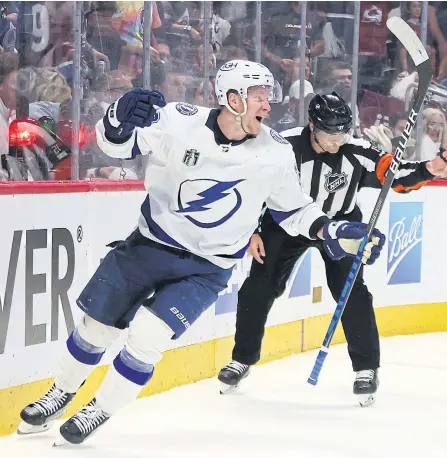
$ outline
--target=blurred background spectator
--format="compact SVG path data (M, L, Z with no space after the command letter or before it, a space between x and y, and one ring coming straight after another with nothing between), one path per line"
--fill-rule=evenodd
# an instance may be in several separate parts
M306 17L306 42L301 44L301 19L300 2L292 1L294 2L285 2L283 13L273 17L264 24L265 28L262 52L265 63L286 92L290 89L295 66L299 65L300 50L302 46L306 46L306 55L310 57L318 56L324 53L325 45L322 33L323 27L326 21L323 15L319 15L316 11L308 11Z
M406 152L406 157L431 158L438 146L445 144L445 112L447 100L447 2L391 2L381 1L301 2L265 1L261 2L141 1L95 1L82 3L80 88L73 88L74 64L73 2L64 1L32 2L0 2L0 122L3 133L0 140L0 180L71 179L71 151L73 140L73 95L80 91L79 175L81 179L130 179L142 177L144 164L141 159L128 162L113 160L98 150L95 140L95 123L103 116L110 104L132 87L143 87L143 37L148 32L150 45L149 72L150 86L163 92L168 102L185 102L217 108L214 86L215 71L225 62L235 59L259 59L273 72L282 93L282 103L273 105L266 123L279 131L307 124L307 107L314 94L336 91L349 103L356 97L356 136L363 136L391 150L403 130L418 82L411 59L386 26L387 17L402 16L420 37L425 26L427 30L427 48L436 69L428 94L424 116ZM357 86L353 87L354 18L359 8L359 17ZM305 39L301 44L301 21L304 4L306 9ZM300 99L300 66L304 65L304 98ZM145 9L152 7L151 24L144 24ZM427 24L422 24L424 7L427 11ZM305 62L299 61L304 46ZM300 106L304 111L304 118L300 120Z
M9 127L10 121L15 117L16 97L16 84L19 58L17 54L10 52L1 52L0 55L0 159L1 163L0 170L0 179L4 180L9 179L11 174L7 171L12 170L13 175L17 177L22 176L18 169L18 165L9 154Z
M100 1L91 3L90 10L85 14L86 22L86 38L88 43L107 57L110 70L116 70L120 63L122 52L122 47L126 46L126 42L122 39L119 33L115 28L113 21L113 17L118 11L117 2L113 1Z
M397 137L401 136L404 130L409 115L408 111L403 113L396 113L391 115L389 119L389 126L393 135L393 137Z
M426 108L423 113L423 133L422 135L418 153L418 160L432 160L437 154L441 146L446 148L447 144L447 136L446 121L444 113L440 110L435 108Z

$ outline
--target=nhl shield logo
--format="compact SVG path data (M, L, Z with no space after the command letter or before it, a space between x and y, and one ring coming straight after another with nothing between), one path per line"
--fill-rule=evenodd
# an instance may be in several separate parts
M196 149L185 150L185 154L183 159L183 163L188 166L193 166L197 165L197 164L200 154Z
M324 186L325 190L329 193L333 193L338 191L342 189L346 186L348 182L348 178L346 173L334 173L330 173L325 175L325 182Z

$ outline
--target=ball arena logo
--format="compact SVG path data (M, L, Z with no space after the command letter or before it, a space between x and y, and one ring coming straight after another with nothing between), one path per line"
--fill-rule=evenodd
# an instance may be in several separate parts
M401 284L420 283L421 279L422 255L423 202L392 202L390 205L387 269L388 274L387 283L391 285L396 284Z

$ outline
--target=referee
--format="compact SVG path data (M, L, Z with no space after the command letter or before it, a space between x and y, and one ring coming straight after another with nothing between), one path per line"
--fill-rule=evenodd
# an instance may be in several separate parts
M362 221L362 214L356 202L359 190L364 187L380 188L384 182L386 171L392 158L366 141L351 139L352 125L352 114L350 108L338 94L315 95L309 106L309 124L299 134L300 128L291 129L283 133L294 149L302 188L321 206L323 211L334 220ZM327 283L334 299L338 301L352 264L352 259L346 258L336 261L330 259L323 249L322 241L308 239L303 236L293 237L287 234L274 220L267 209L261 221L259 231L252 236L249 252L254 258L250 273L239 292L238 299L235 341L231 362L220 371L218 378L222 384L221 393L227 392L237 387L238 383L249 374L250 366L259 361L266 320L274 301L283 294L288 279L297 260L312 246L319 250L325 264ZM378 383L378 369L380 365L380 351L378 331L373 306L373 298L364 282L362 266L341 319L355 376L353 391L362 406L374 403ZM446 159L441 151L434 160L425 162L404 162L395 176L393 189L398 192L407 192L420 188L436 176L447 177Z

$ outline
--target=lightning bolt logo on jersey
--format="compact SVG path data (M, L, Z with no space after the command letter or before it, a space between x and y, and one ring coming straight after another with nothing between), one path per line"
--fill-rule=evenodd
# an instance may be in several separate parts
M97 139L99 147L110 156L123 159L140 154L148 155L148 163L145 176L146 197L142 205L138 224L141 234L147 238L160 243L191 252L223 268L233 267L237 260L244 257L252 235L256 228L264 202L277 222L292 235L302 234L308 237L315 219L324 218L323 212L302 190L297 179L295 159L291 145L267 126L262 126L258 137L228 143L221 141L222 133L216 121L220 111L191 105L171 103L158 110L157 122L148 127L135 129L125 144L111 143L106 137L102 120L97 126Z
M179 209L177 212L185 215L188 220L197 226L203 228L210 228L218 226L224 223L228 220L241 208L242 200L242 196L235 186L245 180L239 180L227 182L222 182L210 179L185 180L180 186L178 197L178 203ZM197 192L197 188L204 188L203 191Z

